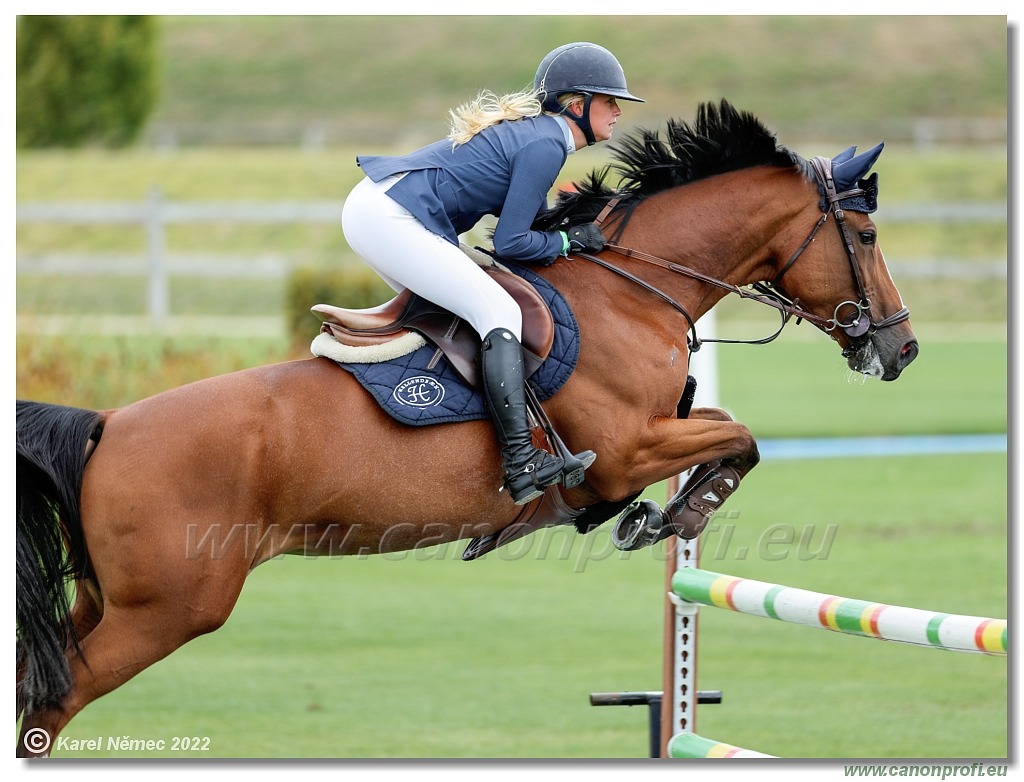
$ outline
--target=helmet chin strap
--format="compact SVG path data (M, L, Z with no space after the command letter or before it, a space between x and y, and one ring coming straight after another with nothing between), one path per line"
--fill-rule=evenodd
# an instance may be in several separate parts
M596 139L592 130L590 120L590 110L593 94L585 93L584 105L580 115L573 113L567 106L563 109L563 113L566 117L574 122L582 131L589 146L596 144Z

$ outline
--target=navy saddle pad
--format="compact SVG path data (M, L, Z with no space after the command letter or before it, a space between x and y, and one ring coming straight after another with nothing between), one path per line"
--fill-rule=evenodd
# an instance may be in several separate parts
M480 393L464 383L444 357L435 362L436 347L429 343L408 354L382 363L338 363L341 367L350 372L392 417L403 424L419 426L490 418L485 401ZM551 310L555 325L553 345L547 358L530 379L539 399L544 400L556 393L567 381L578 361L580 337L578 324L565 298L548 282L531 270L503 261L505 267L534 285Z

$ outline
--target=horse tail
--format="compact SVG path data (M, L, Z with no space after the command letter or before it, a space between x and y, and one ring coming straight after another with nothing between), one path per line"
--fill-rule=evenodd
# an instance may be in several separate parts
M16 416L17 460L16 594L17 660L19 679L18 707L29 711L60 704L71 689L71 676L66 654L68 648L78 649L78 641L72 621L67 581L85 575L88 561L81 521L79 501L89 441L99 442L105 416L101 412L18 400Z

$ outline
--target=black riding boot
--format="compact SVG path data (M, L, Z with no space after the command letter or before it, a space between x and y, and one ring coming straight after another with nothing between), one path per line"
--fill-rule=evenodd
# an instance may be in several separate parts
M564 465L563 459L535 447L531 438L523 376L524 365L521 345L511 332L504 329L494 329L486 335L482 342L481 365L485 396L497 433L502 452L506 484L515 503L520 505L542 496L544 487L561 482Z

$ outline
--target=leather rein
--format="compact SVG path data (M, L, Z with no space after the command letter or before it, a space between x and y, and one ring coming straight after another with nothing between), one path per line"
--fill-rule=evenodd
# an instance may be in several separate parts
M777 338L791 317L810 322L829 334L838 326L851 338L857 339L908 319L910 313L906 307L877 322L871 320L870 301L867 296L852 237L839 201L866 194L860 187L837 193L832 174L832 162L830 158L816 157L809 162L826 200L826 206L807 237L770 282L754 283L752 291L653 255L612 243L605 243L605 250L657 266L774 308L780 312L782 321L777 331L767 337L757 340L708 339L703 341L736 344L765 344ZM834 216L858 291L859 301L845 301L836 306L832 318L824 318L800 308L798 299L791 298L780 285L781 279L806 250L830 215ZM681 304L651 284L609 262L590 254L576 253L574 255L600 266L628 280L663 300L685 317L691 336L687 338L691 351L698 351L703 342L698 338L694 319ZM622 195L610 200L593 222L599 227L622 201ZM840 310L852 307L852 317L846 322L840 321Z

